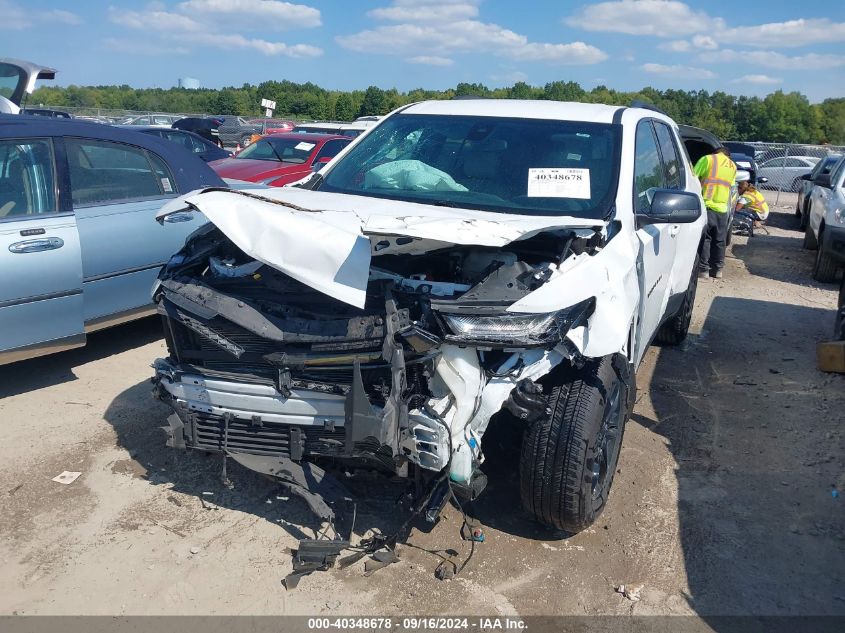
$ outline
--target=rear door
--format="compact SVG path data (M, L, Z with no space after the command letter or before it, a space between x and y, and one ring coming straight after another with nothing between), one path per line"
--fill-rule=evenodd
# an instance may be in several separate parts
M0 364L84 345L82 275L80 244L75 217L66 194L66 181L56 169L56 154L62 150L51 138L27 138L23 139L0 139Z
M176 183L168 167L159 156L143 148L123 143L82 138L66 138L65 142L73 203L82 247L82 264L85 307L84 317L88 331L111 325L152 312L150 290L160 268L184 243L186 236L205 221L199 214L173 214L163 226L155 222L155 215L167 200L178 195Z
M679 225L659 223L646 225L636 231L640 246L641 273L639 278L641 298L640 308L638 346L636 360L637 364L660 324L668 302L674 260L677 250L677 238L680 229ZM651 120L641 120L637 126L636 133L634 168L634 209L636 214L645 214L649 210L653 193L656 189L667 188L667 167L663 162ZM672 176L674 182L679 178L677 170Z

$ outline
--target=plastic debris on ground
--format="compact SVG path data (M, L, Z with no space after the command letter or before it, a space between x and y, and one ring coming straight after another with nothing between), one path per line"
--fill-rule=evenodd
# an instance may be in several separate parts
M52 477L52 481L56 482L61 484L68 485L74 482L82 473L78 472L65 471L53 478Z

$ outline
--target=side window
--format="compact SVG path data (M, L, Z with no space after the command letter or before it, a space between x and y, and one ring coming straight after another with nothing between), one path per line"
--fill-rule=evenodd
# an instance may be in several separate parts
M124 144L97 140L67 138L65 142L70 174L73 205L78 206L120 202L172 193L173 187L169 174L160 159L140 148Z
M673 135L669 127L662 123L656 121L653 123L661 153L663 162L666 187L673 189L680 189L684 187L682 165L678 154L677 147L673 139Z
M764 167L771 168L774 167L784 167L784 158L777 158L768 161L761 166Z
M635 213L645 213L649 210L651 202L651 190L664 187L663 167L650 121L642 121L637 125L635 146L634 171Z
M38 214L51 213L57 211L52 143L46 139L28 139L24 140L0 140L0 221L11 218L19 218Z
M807 168L807 165L802 161L797 159L789 158L785 160L784 167L795 167L800 168L802 167Z
M332 158L340 152L350 141L340 140L330 140L325 143L320 150L318 155L315 159L316 162L321 158L327 157Z
M833 173L830 179L831 184L835 187L839 186L839 187L843 186L843 178L845 178L845 158L842 158L832 169Z

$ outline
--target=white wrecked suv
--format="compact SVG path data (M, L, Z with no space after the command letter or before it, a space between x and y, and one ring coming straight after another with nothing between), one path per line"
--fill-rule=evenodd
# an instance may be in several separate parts
M194 192L169 205L159 216L199 210L210 220L163 269L153 295L164 320L169 356L155 362L156 395L175 409L169 419L172 447L223 452L247 467L280 478L328 519L329 469L352 476L366 469L406 478L415 492L415 509L434 519L452 492L472 499L483 490L484 434L492 418L525 429L519 463L522 504L540 523L575 532L591 524L606 504L635 390L635 370L651 342L678 343L686 337L695 296L697 251L705 223L699 185L672 119L647 109L556 102L471 99L417 103L395 111L300 186L252 193L215 189Z

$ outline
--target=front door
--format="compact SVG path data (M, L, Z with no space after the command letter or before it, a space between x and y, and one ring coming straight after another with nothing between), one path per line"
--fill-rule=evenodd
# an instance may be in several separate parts
M674 260L677 252L677 237L681 226L674 224L659 223L646 225L636 231L640 245L639 276L641 298L635 365L639 362L659 326L668 301ZM662 159L651 121L643 120L637 126L634 168L634 209L636 214L644 214L648 212L654 190L667 187L667 171Z
M82 278L82 265L76 220L56 172L55 147L50 138L0 139L0 365L64 349L84 345Z

